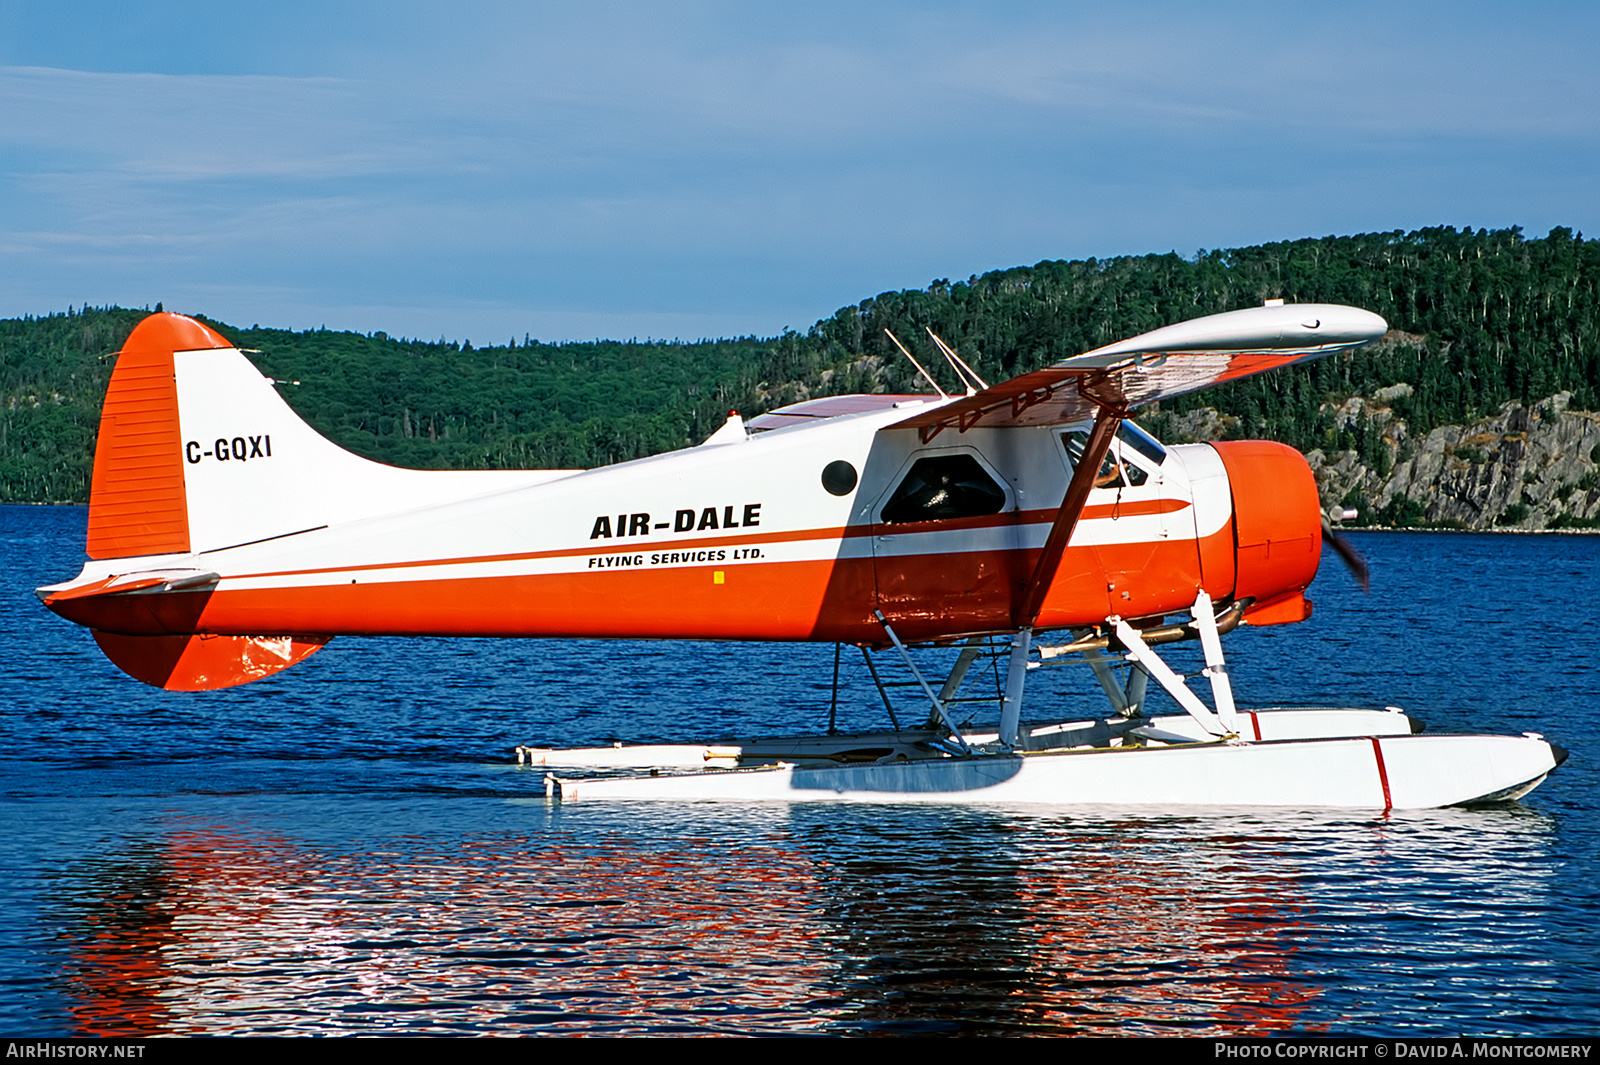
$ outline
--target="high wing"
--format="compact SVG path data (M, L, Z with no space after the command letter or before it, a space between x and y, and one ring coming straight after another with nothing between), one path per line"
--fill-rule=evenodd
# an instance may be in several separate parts
M981 424L986 428L1067 424L1084 421L1102 407L1122 411L1285 366L1356 348L1381 337L1388 327L1380 316L1357 308L1322 304L1272 304L1199 318L1154 330L1059 362L893 424L890 429L918 429L925 444L948 427L964 432Z

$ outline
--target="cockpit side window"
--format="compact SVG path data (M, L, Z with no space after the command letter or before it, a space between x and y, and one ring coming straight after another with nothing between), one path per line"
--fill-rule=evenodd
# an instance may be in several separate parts
M1006 497L1003 489L975 458L967 454L956 453L926 457L916 460L881 511L881 521L890 524L930 521L995 514L1005 507Z
M1099 488L1138 487L1148 482L1149 473L1137 463L1128 459L1128 452L1135 452L1149 462L1152 467L1159 467L1165 458L1166 452L1160 443L1129 422L1123 422L1118 429L1116 438L1103 461L1093 485ZM1063 433L1062 438L1070 468L1074 471L1087 443L1088 433L1081 431Z

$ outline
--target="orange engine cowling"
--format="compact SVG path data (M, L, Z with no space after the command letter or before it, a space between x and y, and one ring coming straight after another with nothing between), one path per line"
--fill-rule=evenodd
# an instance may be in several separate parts
M1321 524L1320 501L1314 477L1302 454L1285 445L1266 441L1213 442L1227 472L1233 501L1237 565L1234 598L1257 600L1243 617L1247 623L1259 625L1299 621L1311 616L1311 603L1302 594L1316 574L1321 552Z

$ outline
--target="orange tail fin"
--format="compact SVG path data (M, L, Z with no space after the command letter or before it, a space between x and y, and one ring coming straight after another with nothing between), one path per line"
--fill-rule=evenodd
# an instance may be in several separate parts
M188 552L190 541L174 359L174 351L233 347L224 337L190 318L163 312L144 319L131 333L118 358L103 405L91 487L87 548L90 558L104 559Z
M175 356L177 352L231 350L233 345L213 330L186 316L159 312L143 320L129 336L118 357L104 401L95 457L88 523L87 554L96 561L187 554L194 550ZM279 672L326 645L326 636L162 635L123 634L94 628L95 641L114 664L139 681L169 690L195 691L235 686ZM171 571L147 578L111 576L70 588L40 591L46 604L60 614L92 626L112 624L139 606L132 597L175 576Z

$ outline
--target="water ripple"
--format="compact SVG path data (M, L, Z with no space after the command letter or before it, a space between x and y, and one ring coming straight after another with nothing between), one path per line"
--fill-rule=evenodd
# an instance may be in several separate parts
M540 775L508 764L511 745L814 727L825 714L831 649L777 646L342 640L296 669L244 689L201 695L154 692L121 678L81 632L43 613L27 589L75 570L82 511L0 507L0 540L18 584L0 596L7 654L0 658L0 801L5 802L0 1019L16 1035L790 1033L1572 1035L1600 1028L1600 840L1593 657L1600 623L1580 613L1567 633L1568 656L1553 664L1505 603L1534 601L1557 572L1578 604L1600 599L1600 538L1362 536L1376 575L1370 599L1330 578L1313 590L1319 611L1306 625L1239 633L1230 643L1234 682L1252 703L1402 704L1441 730L1548 731L1574 758L1522 805L1396 814L1342 813L694 805L667 808L547 805ZM876 693L859 679L845 689L845 723L877 726ZM1080 676L1060 671L1039 692L1057 705L1081 705Z

